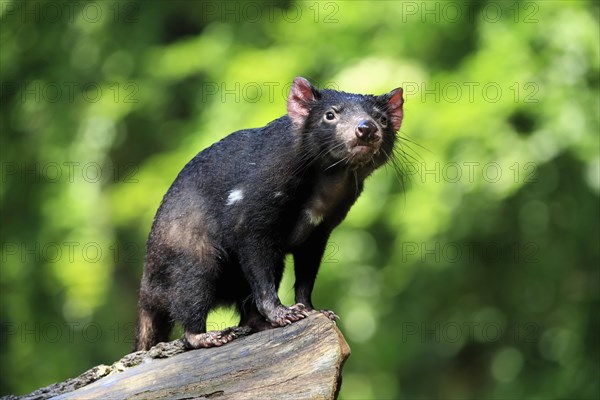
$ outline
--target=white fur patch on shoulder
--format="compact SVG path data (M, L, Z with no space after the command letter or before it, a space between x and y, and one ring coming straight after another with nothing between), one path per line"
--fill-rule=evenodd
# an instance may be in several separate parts
M243 194L243 190L239 189L234 189L229 193L226 204L228 206L240 201L244 198Z

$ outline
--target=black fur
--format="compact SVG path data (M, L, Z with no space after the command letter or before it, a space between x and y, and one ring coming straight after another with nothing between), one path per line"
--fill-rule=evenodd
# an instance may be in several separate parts
M402 118L402 88L381 96L360 95L328 90L319 91L302 78L295 78L288 100L288 114L263 127L235 132L197 155L184 167L165 196L155 218L149 237L140 294L136 349L147 349L168 337L174 321L182 322L188 344L193 347L217 346L232 340L238 333L235 328L219 332L205 333L207 313L219 304L235 304L241 315L240 326L249 331L258 331L273 326L281 326L302 318L313 309L311 294L321 259L330 233L344 218L362 190L364 179L390 158ZM284 307L276 292L282 276L285 254L293 254L296 278L296 306ZM336 317L332 312L324 311L330 317Z

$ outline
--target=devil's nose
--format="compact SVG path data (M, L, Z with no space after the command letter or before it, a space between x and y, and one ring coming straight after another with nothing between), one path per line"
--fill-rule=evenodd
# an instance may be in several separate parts
M377 127L373 121L369 120L364 120L358 123L356 130L356 135L360 140L370 141L376 139Z

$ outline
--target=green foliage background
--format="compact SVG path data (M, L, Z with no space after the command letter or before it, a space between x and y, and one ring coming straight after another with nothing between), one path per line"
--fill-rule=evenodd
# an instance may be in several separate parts
M599 394L598 300L600 159L599 154L599 3L589 1L499 2L322 1L225 3L192 1L1 2L0 6L1 134L1 324L1 394L22 393L76 375L97 364L110 363L130 350L145 240L159 202L180 169L196 153L234 130L263 125L284 113L287 88L294 77L301 74L320 86L376 95L404 85L406 96L402 169L410 183L403 185L392 167L382 169L367 181L365 193L332 237L315 290L315 304L336 311L353 352L344 369L343 398L596 398ZM235 323L234 311L226 310L211 315L212 328ZM293 276L286 274L280 293L285 302L292 302Z

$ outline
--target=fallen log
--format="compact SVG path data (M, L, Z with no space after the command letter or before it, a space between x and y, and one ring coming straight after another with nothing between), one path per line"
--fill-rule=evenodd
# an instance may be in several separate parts
M273 329L240 338L221 347L188 351L181 340L159 344L148 351L142 351L129 354L110 366L102 365L95 367L78 377L40 389L23 396L9 396L5 399L35 400L54 399L265 399L336 399L341 383L341 369L350 352L349 347L336 325L321 313L315 313L305 319L282 328Z

